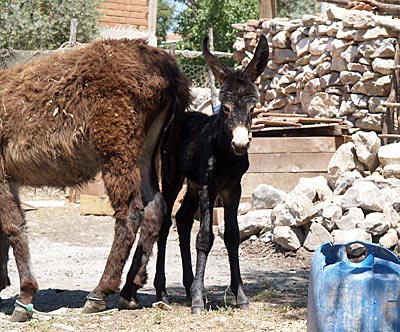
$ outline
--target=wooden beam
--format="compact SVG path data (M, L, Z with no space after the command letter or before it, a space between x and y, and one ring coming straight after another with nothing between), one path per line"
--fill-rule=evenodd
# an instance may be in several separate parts
M400 15L400 6L397 1L397 4L386 3L382 3L375 0L350 1L348 0L318 0L318 2L325 2L338 5L346 8L351 9L352 5L357 4L362 2L371 6L378 8L379 12L385 12L398 16Z

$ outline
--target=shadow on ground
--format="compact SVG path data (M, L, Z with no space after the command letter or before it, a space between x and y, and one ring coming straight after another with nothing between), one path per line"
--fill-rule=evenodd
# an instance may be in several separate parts
M275 273L260 271L242 275L245 282L245 289L250 302L259 302L270 303L276 305L289 305L295 308L307 308L307 303L308 271L303 271L279 272ZM88 291L78 290L46 289L38 292L35 296L33 302L35 309L44 312L50 312L62 308L83 308ZM205 299L206 309L211 310L217 310L224 307L235 306L235 300L233 294L227 285L223 286L209 285L209 282L206 286ZM183 286L176 286L167 288L171 304L188 305L185 291ZM154 288L148 288L141 291L138 295L141 307L151 307L152 303L156 301ZM11 315L17 296L10 298L2 299L0 303L0 312ZM109 308L116 308L120 294L112 294L107 299L107 304Z

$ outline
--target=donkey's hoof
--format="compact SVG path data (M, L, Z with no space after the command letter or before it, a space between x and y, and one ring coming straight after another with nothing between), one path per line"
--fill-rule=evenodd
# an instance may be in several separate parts
M195 315L200 315L201 313L202 308L198 307L192 307L191 309L191 313Z
M82 310L82 313L85 314L89 314L101 312L106 310L107 308L105 300L87 300Z
M250 306L249 303L243 303L245 304L240 304L239 307L240 310L244 310L246 311L250 310Z
M134 299L133 298L129 301L122 297L120 297L118 304L118 309L121 310L133 310L138 308L139 306L138 302Z
M32 318L33 312L31 311L29 311L24 308L20 306L16 306L10 318L10 321L13 322L25 322L30 319Z

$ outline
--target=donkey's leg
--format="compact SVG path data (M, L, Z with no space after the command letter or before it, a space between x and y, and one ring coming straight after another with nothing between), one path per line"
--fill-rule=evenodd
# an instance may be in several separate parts
M200 192L200 219L201 223L199 232L197 236L196 243L197 257L195 278L191 287L192 304L191 306L193 314L200 314L201 310L204 306L203 294L204 288L204 277L207 258L213 244L214 236L212 227L213 225L213 211L214 201L216 196L212 186L203 185Z
M87 300L83 309L84 313L98 312L106 309L105 299L107 295L114 293L118 291L121 280L122 271L136 237L137 232L143 219L143 207L140 190L140 172L133 160L125 160L125 169L130 171L123 170L124 177L119 174L115 174L120 168L121 163L115 164L106 164L103 168L103 178L112 205L115 211L116 223L115 221L114 239L101 280L94 290L88 295Z
M239 182L232 190L223 192L222 194L224 206L224 213L225 225L224 240L228 253L230 265L231 281L231 289L235 296L237 303L241 309L249 309L249 302L245 294L240 271L238 249L239 249L240 239L237 217L237 212L241 194L241 186Z
M191 303L191 294L190 289L194 280L194 276L192 268L191 251L190 245L191 239L191 232L194 220L193 218L195 213L198 208L199 195L198 194L198 186L188 182L187 187L187 191L181 206L176 215L176 222L179 239L179 243L181 255L183 272L183 284L185 288L187 296L187 301Z
M24 231L25 222L15 188L7 182L3 180L0 184L0 223L2 231L7 237L13 251L20 279L20 294L17 300L24 305L31 304L33 296L38 291L38 285L31 269L31 261L27 236ZM33 313L17 305L10 319L12 321L25 321L31 317Z
M183 177L171 186L163 181L162 187L163 189L163 196L166 203L167 209L167 213L163 220L157 245L158 250L157 253L156 272L154 280L154 285L156 289L156 300L169 304L168 295L166 289L165 265L166 245L170 227L171 227L172 223L171 217L173 206L181 188L183 183Z
M9 256L9 247L10 245L7 237L5 233L3 232L1 226L0 228L0 291L10 285L10 281L8 277L8 268L7 268ZM1 297L0 300L1 302Z

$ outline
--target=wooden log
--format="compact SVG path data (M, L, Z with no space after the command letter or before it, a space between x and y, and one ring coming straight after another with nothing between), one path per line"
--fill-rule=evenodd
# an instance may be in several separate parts
M303 118L306 116L303 114L298 114L280 113L263 113L259 116L264 117L274 117L291 118Z
M396 103L386 102L382 104L384 105L383 106L395 108L400 107L400 103Z
M400 134L378 134L378 137L383 139L384 138L400 138Z
M399 16L400 11L400 7L399 3L395 4L382 3L375 0L350 1L346 0L318 0L318 2L325 2L335 4L346 8L351 9L352 5L361 3L362 2L371 6L378 8L379 12L386 12L392 14L396 16Z
M265 125L263 124L252 124L251 126L251 130L256 130L265 128Z

